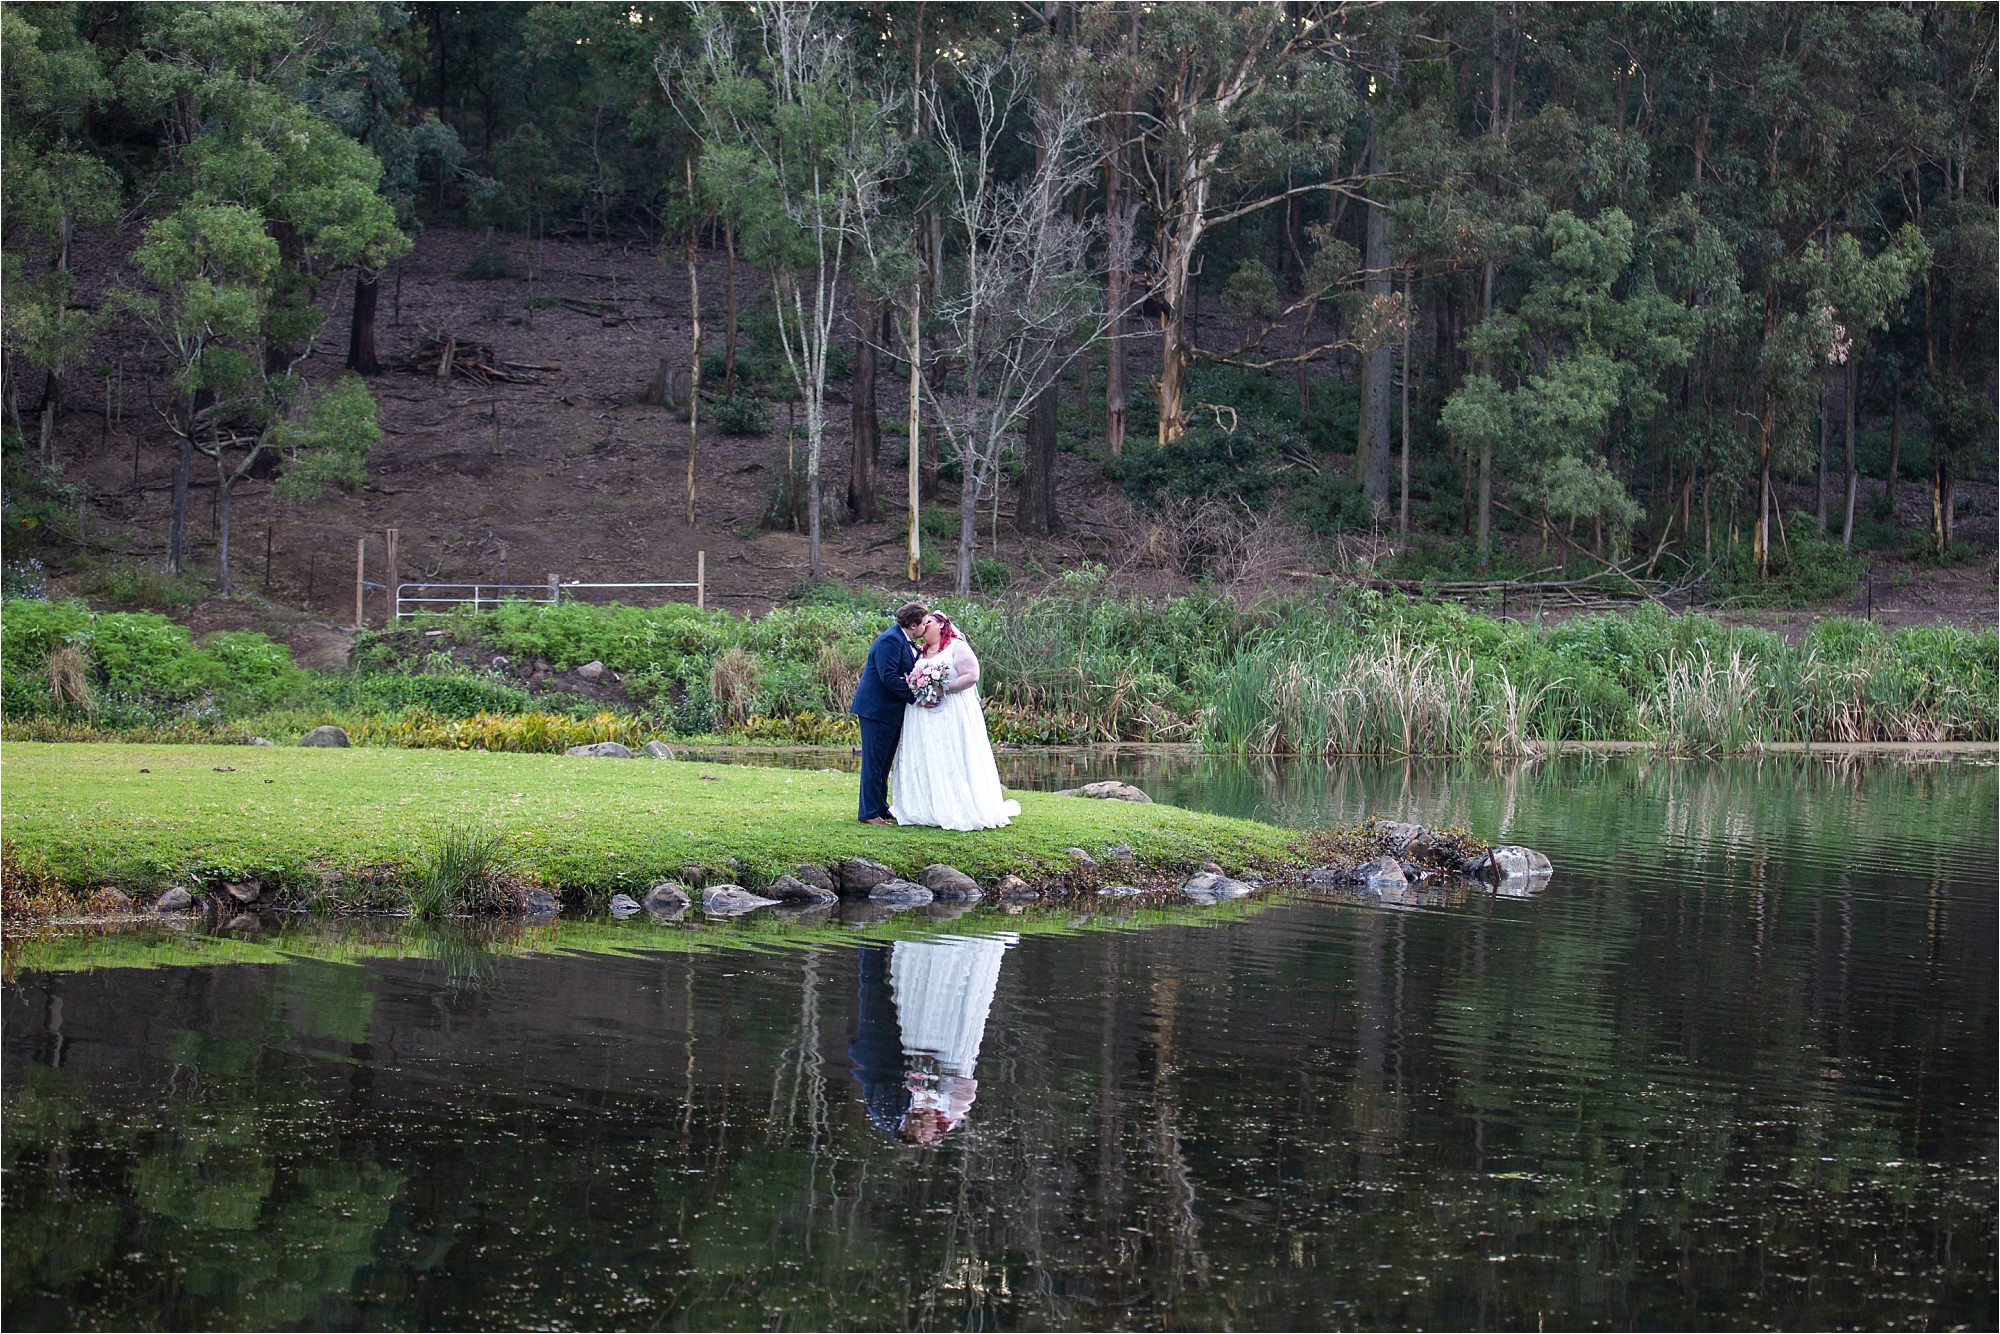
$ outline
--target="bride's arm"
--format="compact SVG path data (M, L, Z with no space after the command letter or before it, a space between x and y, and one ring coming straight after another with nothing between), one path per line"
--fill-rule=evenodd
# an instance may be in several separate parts
M980 672L978 659L967 644L962 639L953 645L953 674L946 686L947 693L958 693L971 688L978 682Z

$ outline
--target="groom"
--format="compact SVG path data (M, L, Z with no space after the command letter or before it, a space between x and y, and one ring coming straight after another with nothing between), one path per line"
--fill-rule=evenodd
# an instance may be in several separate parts
M905 679L917 660L916 637L928 611L921 603L911 602L896 611L895 625L878 636L871 647L849 710L859 718L862 756L859 817L863 824L890 825L887 782L902 730L905 706L916 701Z

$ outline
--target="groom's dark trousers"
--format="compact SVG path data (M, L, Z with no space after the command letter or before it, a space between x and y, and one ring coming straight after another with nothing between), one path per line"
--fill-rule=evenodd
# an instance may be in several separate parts
M916 660L916 649L902 629L893 626L873 641L849 710L860 720L862 762L858 819L889 818L887 783L902 729L905 706L915 702L906 679Z

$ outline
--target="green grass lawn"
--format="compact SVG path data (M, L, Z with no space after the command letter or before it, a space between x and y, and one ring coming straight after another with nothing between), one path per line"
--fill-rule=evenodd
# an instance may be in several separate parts
M610 760L469 751L15 743L0 747L0 825L11 870L74 893L109 884L142 893L178 884L199 888L254 874L309 896L325 870L403 872L422 861L441 832L464 827L498 834L511 868L549 886L596 900L616 890L635 891L691 867L755 887L803 862L825 865L853 855L872 858L908 875L933 862L954 865L985 884L1010 871L1032 880L1061 870L1074 846L1100 857L1117 843L1131 847L1140 871L1158 875L1212 859L1234 870L1291 857L1297 835L1274 827L1167 807L1017 793L1024 814L1008 829L972 833L859 825L854 776L694 763Z

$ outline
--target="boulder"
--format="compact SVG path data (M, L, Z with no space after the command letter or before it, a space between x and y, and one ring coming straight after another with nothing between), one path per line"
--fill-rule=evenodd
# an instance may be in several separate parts
M641 904L626 893L613 894L608 906L609 913L613 918L621 920L631 917L641 911Z
M225 888L227 895L238 904L248 905L255 902L261 897L263 886L259 880L252 878L228 883Z
M1108 849L1106 855L1110 860L1118 862L1131 862L1134 858L1133 850L1127 845L1117 844Z
M860 858L845 858L833 867L833 876L839 893L844 896L869 896L876 887L895 878L889 868L878 862Z
M1125 885L1113 885L1097 890L1098 897L1127 898L1146 895L1147 891L1133 886Z
M1196 869L1200 872L1221 876L1227 874L1220 865L1212 861L1205 861Z
M953 867L941 863L924 867L917 878L932 894L935 899L943 901L976 902L983 897L981 890L970 877Z
M1018 875L1009 874L1001 877L994 887L995 896L1004 901L1026 901L1039 899L1040 894Z
M86 910L97 915L129 914L134 910L133 899L123 891L112 887L104 887L96 891L85 904Z
M727 884L706 887L702 890L701 905L704 912L714 915L732 915L751 911L762 907L773 906L779 901L753 893L740 886Z
M674 760L675 756L671 748L661 741L654 740L648 742L643 749L643 753L648 757L658 760Z
M162 913L179 913L193 911L196 906L193 896L185 887L174 886L168 889L159 897L154 906L156 911Z
M1209 901L1246 896L1252 893L1252 886L1217 872L1201 871L1185 880L1181 887L1181 893L1190 898Z
M1098 865L1097 861L1084 849L1077 847L1071 847L1066 850L1067 855L1074 866L1082 870L1095 870Z
M565 752L567 756L631 759L635 758L633 752L622 744L614 742L600 742L568 748Z
M655 914L677 913L689 907L690 898L687 892L679 883L672 881L662 881L651 887L642 900L642 906L648 911Z
M560 902L554 894L546 889L535 887L523 891L519 897L518 904L521 915L532 920L546 921L560 914Z
M830 888L822 889L789 875L780 875L768 888L769 895L780 902L789 903L823 904L836 902L838 897Z
M1150 804L1152 799L1137 787L1118 781L1100 781L1083 785L1077 788L1058 791L1053 795L1060 796L1124 801Z
M321 725L311 729L300 738L299 745L305 747L334 748L349 748L351 743L348 735L344 728L333 725Z
M275 748L276 743L268 739L261 736L251 736L246 743L251 746Z
M575 669L577 675L586 681L595 682L601 679L606 671L605 665L599 660L593 660L580 666Z
M1537 851L1520 845L1503 845L1463 864L1460 869L1468 874L1495 884L1546 879L1552 875L1553 869L1549 859Z
M1422 825L1396 821L1387 821L1377 825L1377 833L1380 846L1386 851L1398 857L1404 857L1421 850L1427 841L1428 832Z
M920 904L932 902L934 895L926 886L908 881L892 878L878 883L869 890L867 896L870 901L878 903L903 904Z
M836 887L833 879L824 867L810 864L803 864L793 869L792 878L830 894L836 894Z
M1351 878L1364 889L1378 892L1403 889L1408 883L1401 866L1394 857L1382 856L1364 862L1355 868Z

